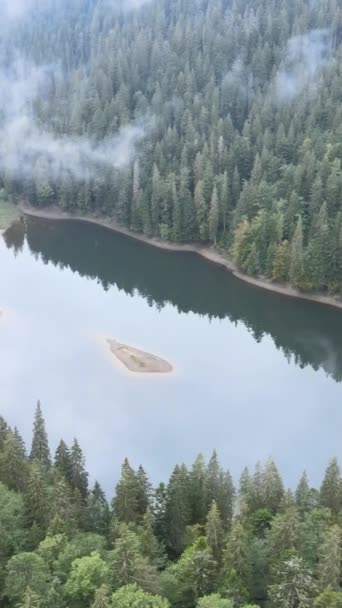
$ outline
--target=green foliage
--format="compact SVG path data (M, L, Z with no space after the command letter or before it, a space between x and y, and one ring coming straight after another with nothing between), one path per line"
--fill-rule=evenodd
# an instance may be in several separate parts
M26 455L25 445L17 430L13 430L0 417L0 456L3 477L10 482L10 474L17 469L3 457L12 441L27 478L21 487L13 490L0 482L0 583L3 605L9 608L181 608L255 608L259 605L274 608L339 608L342 604L341 568L342 562L340 521L342 516L340 468L336 458L329 463L319 492L310 486L306 474L302 475L295 493L285 489L280 474L273 461L257 464L253 476L246 468L241 475L239 493L236 497L230 474L222 469L215 451L207 464L203 456L198 456L189 471L184 465L175 467L166 486L162 483L154 490L141 466L136 473L126 459L113 501L114 511L110 512L106 498L98 483L89 491L83 455L78 443L74 441L74 462L61 442L59 448L59 466L49 469L36 458L32 460Z
M35 460L44 467L49 468L51 463L50 454L48 443L48 439L47 434L45 428L45 424L42 413L41 406L39 400L38 402L35 414L33 434L32 445L31 449L30 458L33 462Z
M40 131L86 138L96 145L106 142L134 120L154 116L153 126L145 128L145 137L126 166L114 168L111 163L90 163L77 173L65 161L58 171L51 171L53 153L35 150L29 175L23 174L12 160L11 171L0 171L1 200L27 200L38 207L57 202L63 209L85 213L102 212L130 228L165 240L198 241L226 247L240 269L255 276L261 275L302 289L342 292L341 196L342 192L341 149L341 16L336 2L284 2L267 4L262 0L246 0L236 5L220 0L170 3L164 0L144 4L143 10L121 10L117 3L90 0L73 5L64 0L35 11L34 19L23 19L11 36L5 32L1 61L26 53L28 62L49 64L51 76L31 108ZM322 42L326 55L311 77L305 77L290 91L278 90L284 74L291 80L291 71L287 75L289 53L319 30L321 37L329 29L329 45Z
M87 602L94 597L96 590L109 580L109 566L101 557L98 552L92 552L90 556L81 557L73 561L70 574L65 585L65 593L71 597Z
M10 601L15 603L22 600L28 587L34 593L41 597L46 597L48 592L50 576L47 566L42 558L34 553L22 552L12 557L7 564L6 569L6 576L4 590L4 594Z
M122 587L112 595L112 608L168 608L169 606L167 600L158 596L154 596L139 589L137 585L128 585Z
M340 591L338 592L328 589L323 591L320 595L316 597L313 603L313 608L342 608L342 592Z
M276 582L269 587L269 595L272 608L309 608L312 603L312 597L314 596L315 586L310 571L308 571L303 563L302 559L293 556L292 558L282 563L279 567L274 576Z
M199 599L196 608L233 608L232 600L223 598L218 594L210 594L212 595L205 596Z

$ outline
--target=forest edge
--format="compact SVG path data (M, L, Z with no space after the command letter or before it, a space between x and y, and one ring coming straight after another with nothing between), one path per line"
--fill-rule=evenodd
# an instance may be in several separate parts
M123 234L130 238L141 241L147 245L152 246L169 251L194 253L202 257L208 261L227 270L236 278L254 287L266 290L276 294L298 299L305 300L337 308L342 309L342 301L336 297L322 294L307 293L288 285L284 285L265 279L251 277L244 273L238 270L234 263L219 250L209 246L203 246L198 244L180 243L175 243L168 241L164 241L155 237L148 237L144 235L133 231L121 225L114 220L104 216L87 214L87 215L72 214L64 211L56 206L48 208L34 208L26 203L19 204L19 210L23 215L56 221L63 220L83 222L99 225L114 232Z

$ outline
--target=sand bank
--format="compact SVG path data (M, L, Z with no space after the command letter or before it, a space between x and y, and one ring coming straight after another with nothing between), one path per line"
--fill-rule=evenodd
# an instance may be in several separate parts
M123 363L128 370L135 373L169 373L173 371L171 364L157 356L121 343L112 338L107 340L111 351L121 363Z

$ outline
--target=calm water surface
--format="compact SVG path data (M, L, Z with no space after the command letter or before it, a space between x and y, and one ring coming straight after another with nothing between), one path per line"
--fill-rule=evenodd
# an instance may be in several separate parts
M237 478L243 467L273 456L288 483L294 485L301 470L306 467L313 482L318 483L329 456L342 456L342 312L315 304L287 299L249 286L195 255L161 251L99 227L81 223L53 222L30 219L11 228L0 241L0 307L7 312L0 321L0 413L12 424L18 425L26 440L30 441L33 411L38 398L42 401L52 449L62 436L69 443L76 434L85 452L89 471L111 493L125 455L136 466L142 463L154 481L165 479L176 462L191 463L200 450L208 457L215 446L221 461ZM110 354L105 340L109 336L164 357L175 365L175 374L161 377L134 376L125 372Z

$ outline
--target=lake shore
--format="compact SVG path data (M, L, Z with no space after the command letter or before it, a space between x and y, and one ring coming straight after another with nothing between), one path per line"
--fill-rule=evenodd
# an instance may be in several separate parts
M168 241L163 241L156 237L148 237L142 234L134 232L122 226L114 220L103 216L71 214L62 210L56 206L42 209L38 209L24 203L19 206L20 213L28 216L51 220L61 220L76 221L95 224L125 235L130 238L143 242L147 245L152 246L169 251L194 253L215 264L227 270L236 278L254 287L266 290L284 296L318 303L342 309L342 300L335 297L322 294L315 294L303 292L288 285L284 285L265 279L251 277L239 271L231 260L218 250L213 247L205 246L198 244L176 243Z
M19 218L19 214L20 210L14 204L4 200L0 200L0 236Z

